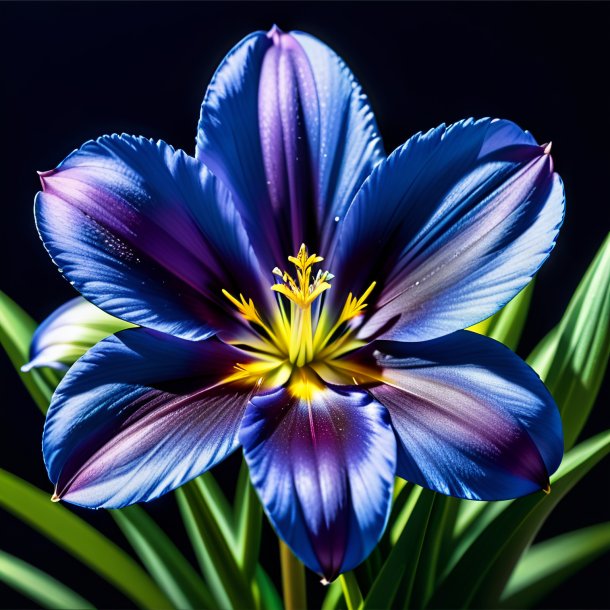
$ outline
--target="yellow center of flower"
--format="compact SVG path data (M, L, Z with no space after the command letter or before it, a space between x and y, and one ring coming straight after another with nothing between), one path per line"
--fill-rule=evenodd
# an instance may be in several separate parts
M270 319L265 319L259 312L251 299L247 300L241 293L238 300L224 289L223 293L257 332L258 340L245 345L258 361L237 365L238 375L245 377L256 377L258 385L275 386L290 380L290 389L301 397L309 397L319 385L311 369L320 374L334 368L341 356L363 345L354 336L350 321L360 315L366 307L366 300L373 290L376 283L372 283L359 299L350 293L338 317L333 321L323 307L321 295L332 287L330 283L334 276L330 272L319 269L314 274L314 267L323 261L323 257L308 252L304 243L295 256L289 256L288 260L294 265L296 273L292 275L275 267L272 272L280 279L270 288L278 294L277 311Z

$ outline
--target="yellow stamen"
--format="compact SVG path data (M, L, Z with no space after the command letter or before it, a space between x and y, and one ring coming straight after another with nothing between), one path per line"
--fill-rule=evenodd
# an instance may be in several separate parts
M260 315L252 300L247 300L241 293L238 300L223 288L223 293L237 309L244 319L262 328L269 338L261 337L261 341L269 345L261 348L260 341L255 345L248 343L252 352L263 354L267 363L259 373L266 378L283 363L297 369L329 359L335 359L363 345L353 337L353 329L344 324L362 313L367 306L366 301L377 284L373 281L359 299L350 293L337 320L332 325L321 307L313 308L313 304L323 293L331 288L330 282L334 277L329 271L319 270L314 274L313 266L323 261L323 257L309 253L306 246L302 244L296 256L289 256L288 260L295 266L296 277L276 267L271 272L281 280L270 287L273 291L279 294L277 315L269 322ZM250 365L239 374L255 377L258 373Z
M252 299L246 300L242 294L239 294L241 301L239 301L235 298L226 290L222 289L223 294L232 302L245 319L262 327L276 344L278 343L276 335L263 320L256 309Z

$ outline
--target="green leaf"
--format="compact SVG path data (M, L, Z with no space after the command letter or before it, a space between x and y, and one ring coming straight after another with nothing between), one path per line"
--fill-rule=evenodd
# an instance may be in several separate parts
M506 305L498 312L489 318L468 329L482 334L503 343L513 350L517 348L527 317L534 287L534 280L533 280L523 289Z
M482 513L456 547L449 570L431 600L430 607L451 607L455 608L478 607L496 607L502 591L516 564L550 513L564 496L605 456L610 452L610 430L580 444L565 455L562 465L551 478L552 491L548 496L540 492L515 500L488 504L489 509Z
M250 480L248 467L244 459L240 469L234 506L234 517L236 533L236 552L238 564L248 580L251 579L254 574L259 555L262 524L262 507Z
M10 554L0 551L0 581L18 591L42 607L51 609L60 608L68 610L92 609L92 605L78 594L51 576L28 563Z
M263 568L257 564L255 572L255 579L257 602L257 608L261 608L264 610L284 610L282 602L275 586Z
M343 595L347 605L347 610L359 610L363 604L362 594L355 575L352 571L350 571L340 575L339 580L341 584Z
M437 494L431 513L426 534L423 541L414 584L411 606L415 608L422 608L433 594L437 580L438 574L445 566L452 549L452 534L454 530L460 499Z
M347 606L346 606L341 583L339 580L335 580L329 585L320 610L347 610Z
M408 520L371 588L364 602L364 610L397 607L394 601L401 587L403 590L402 600L405 607L409 607L412 590L423 541L426 534L428 523L436 493L417 487L415 487L409 499L415 498Z
M53 371L48 370L42 371L35 370L24 374L21 369L29 360L29 348L32 336L37 326L36 322L22 309L2 291L0 291L0 342L28 391L41 411L45 414L56 386L59 381L59 376Z
M501 608L529 608L536 604L558 585L603 554L610 551L610 521L568 533L532 546L522 558L502 595Z
M574 445L588 418L596 398L607 367L610 351L610 234L593 260L574 294L557 329L544 339L544 347L537 348L527 361L539 373L558 404L564 426L565 448L569 449Z
M214 606L213 598L205 586L201 578L163 531L147 513L138 506L134 505L123 509L109 512L115 520L149 572L176 608L184 609L199 608L210 608Z
M0 506L38 531L71 554L121 591L139 607L155 609L172 607L170 601L155 583L133 559L91 526L61 505L50 501L49 495L5 470L0 469Z
M208 489L200 477L176 490L175 494L187 531L203 573L218 606L222 608L255 608L255 602L251 585L240 570L232 549L236 543L225 518L221 515L217 504L209 500ZM219 504L226 503L226 498L222 502L219 498ZM212 476L204 476L206 480Z

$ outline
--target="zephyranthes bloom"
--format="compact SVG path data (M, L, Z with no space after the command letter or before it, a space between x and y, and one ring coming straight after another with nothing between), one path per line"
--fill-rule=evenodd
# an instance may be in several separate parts
M106 312L138 326L100 341L70 369L54 395L44 431L44 455L56 498L87 507L118 507L155 498L207 470L241 446L257 493L275 529L307 566L330 579L362 562L379 540L388 518L395 474L441 493L472 499L505 499L545 489L563 454L561 422L553 400L535 373L505 346L463 329L492 315L528 283L551 251L563 216L564 194L547 147L507 120L468 120L417 134L386 158L371 110L350 70L331 50L310 35L273 30L248 36L229 53L214 75L203 102L194 158L165 144L131 136L105 136L73 152L54 170L41 174L43 190L36 199L36 221L46 247L63 274L89 300Z

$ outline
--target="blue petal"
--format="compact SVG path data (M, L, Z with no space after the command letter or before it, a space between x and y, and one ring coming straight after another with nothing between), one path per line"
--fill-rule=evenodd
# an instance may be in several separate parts
M216 72L203 102L197 140L197 156L230 186L258 253L271 266L281 263L304 242L317 251L329 244L337 225L333 218L343 215L354 195L374 166L384 155L374 118L365 97L350 71L335 53L311 36L300 33L285 34L274 28L268 34L257 32L244 39L229 53Z
M94 345L111 334L128 328L132 325L107 314L81 297L76 297L62 305L49 316L39 325L34 334L30 346L30 361L20 369L25 373L33 368L48 367L64 371Z
M389 410L398 441L398 475L420 485L442 493L469 499L496 500L518 497L546 487L550 476L559 466L563 453L562 425L558 410L552 398L534 371L502 344L468 331L460 331L443 338L421 343L378 342L376 358L386 383L369 389L372 395Z
M309 568L332 580L340 573L352 569L367 557L383 533L390 509L396 454L396 445L386 410L366 393L356 388L327 388L316 391L311 401L297 398L285 389L253 398L244 416L240 436L253 483L270 519L280 536Z
M238 429L251 390L236 383L223 384L221 380L232 373L235 363L244 361L244 353L214 339L202 342L188 341L146 329L129 329L108 338L97 344L71 368L58 387L47 415L43 439L43 451L50 479L56 486L56 496L81 506L115 508L155 498L193 478L223 459L238 446Z
M560 179L553 171L552 160L546 149L535 145L530 135L508 122L485 119L475 122L470 120L416 135L377 167L355 199L342 226L335 258L327 264L336 277L334 291L338 297L350 291L359 295L376 279L378 285L372 297L376 301L360 333L361 338L375 335L380 338L419 341L435 338L467 327L492 315L529 282L553 248L564 211L564 194Z
M247 290L251 299L270 291L260 285L261 274L228 191L197 161L163 143L127 136L110 136L89 142L66 158L58 168L41 175L44 190L36 199L37 224L45 245L62 272L85 297L105 311L126 321L188 338L202 338L210 335L210 325L221 329L235 324L221 289L237 292Z

